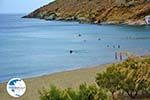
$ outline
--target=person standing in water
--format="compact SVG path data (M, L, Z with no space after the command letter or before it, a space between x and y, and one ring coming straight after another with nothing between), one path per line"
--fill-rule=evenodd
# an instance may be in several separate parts
M121 51L120 53L120 61L122 61L123 60L122 53Z
M117 52L115 52L115 60L118 60Z

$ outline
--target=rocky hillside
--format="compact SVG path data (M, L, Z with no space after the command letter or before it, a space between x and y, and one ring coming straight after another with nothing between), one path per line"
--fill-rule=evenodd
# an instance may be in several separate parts
M38 9L26 16L23 17L28 18L37 18L49 20L74 20L82 22L97 23L102 23L115 24L119 23L136 24L145 24L144 18L146 17L144 16L150 15L150 0L57 0L44 6Z

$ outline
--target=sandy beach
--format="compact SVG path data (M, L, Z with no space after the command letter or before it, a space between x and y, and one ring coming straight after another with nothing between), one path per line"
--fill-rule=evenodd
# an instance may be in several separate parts
M22 97L18 98L14 98L8 95L6 88L6 83L4 83L0 84L0 99L3 100L39 100L39 96L38 91L42 89L43 88L50 89L48 88L52 85L58 86L60 88L78 88L79 85L85 82L89 84L94 84L96 73L102 72L106 70L106 68L110 66L109 64L105 65L102 65L96 66L80 69L69 71L64 72L60 72L52 74L39 77L33 78L29 78L24 80L26 84L27 88L26 92Z

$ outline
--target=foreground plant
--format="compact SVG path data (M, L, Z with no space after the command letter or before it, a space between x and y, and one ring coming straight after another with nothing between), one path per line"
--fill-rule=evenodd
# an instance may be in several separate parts
M122 91L127 93L131 98L135 98L137 97L139 93L149 93L150 87L150 57L137 57L133 56L131 57L130 57L125 61L121 63L115 64L114 64L105 71L107 72L97 74L96 81L96 82L98 85L99 86L105 88L111 92L112 94L113 100L114 98L114 93Z
M125 61L120 63L114 64L110 67L104 72L102 73L98 73L96 77L96 81L97 85L92 85L88 86L87 84L81 84L78 90L74 90L70 88L65 90L62 90L55 87L52 87L48 90L42 89L44 90L40 91L40 96L41 100L108 100L111 92L112 98L114 100L118 96L121 91L122 93L122 95L120 96L124 97L124 95L127 95L133 99L137 97L139 94L145 96L145 94L148 95L150 95L150 57L130 57Z
M38 93L40 93L40 99L43 100L108 100L108 97L105 90L103 89L101 89L94 85L89 86L86 84L82 84L81 86L80 84L79 90L76 90L76 91L70 88L66 89L67 90L62 90L57 88L53 86L49 89L51 90L46 90L44 89Z
M98 73L96 79L96 83L97 83L99 87L104 88L110 91L112 95L112 99L114 100L115 98L114 94L121 89L122 80L124 80L125 76L120 73L121 72L116 71L116 69L114 65L112 65L114 66L109 68L105 71L107 72L102 73Z

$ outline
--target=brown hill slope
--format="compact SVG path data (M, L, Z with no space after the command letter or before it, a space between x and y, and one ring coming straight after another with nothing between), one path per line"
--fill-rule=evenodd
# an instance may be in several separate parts
M84 22L99 23L105 22L110 23L120 23L139 24L144 24L144 17L148 15L150 15L150 0L57 0L44 6L38 9L26 16L24 17L31 18L37 18L49 20L75 20Z

